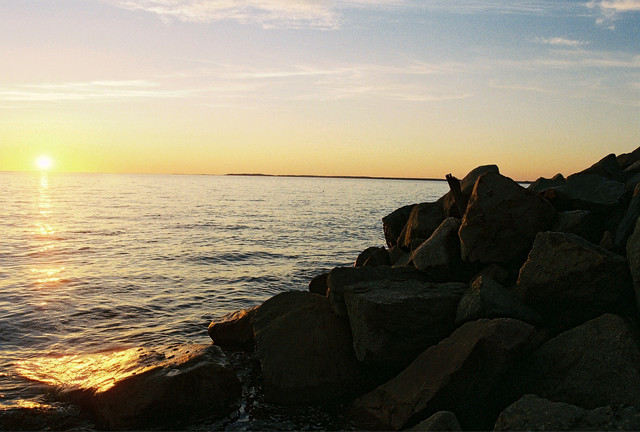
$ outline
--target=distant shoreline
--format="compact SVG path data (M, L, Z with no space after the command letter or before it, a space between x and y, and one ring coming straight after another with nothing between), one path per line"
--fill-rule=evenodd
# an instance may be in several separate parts
M359 176L337 175L309 175L311 174L304 175L284 174L286 175L276 174L248 173L228 173L224 176L237 176L260 177L279 177L302 178L326 178L349 179L366 179L393 180L416 181L447 181L443 178L431 178L409 177L396 177L374 176Z

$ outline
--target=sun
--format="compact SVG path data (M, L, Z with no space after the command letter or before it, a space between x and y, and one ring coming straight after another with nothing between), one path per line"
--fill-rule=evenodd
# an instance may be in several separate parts
M49 156L45 155L40 155L35 161L35 163L38 169L42 171L46 171L52 168L53 164L53 161Z

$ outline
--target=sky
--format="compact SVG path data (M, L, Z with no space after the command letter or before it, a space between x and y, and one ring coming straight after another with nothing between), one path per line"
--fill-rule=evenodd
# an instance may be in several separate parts
M36 158L48 154L54 171L214 174L239 173L292 174L444 178L448 172L460 177L478 165L497 163L502 173L520 181L580 171L610 153L627 153L640 146L640 0L343 0L0 0L0 171L34 171Z

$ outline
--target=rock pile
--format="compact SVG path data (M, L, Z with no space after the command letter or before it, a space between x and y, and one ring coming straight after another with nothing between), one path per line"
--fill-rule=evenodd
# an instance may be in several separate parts
M403 206L382 219L387 248L373 247L362 252L352 267L340 267L314 278L307 292L283 292L255 308L231 314L210 324L209 333L215 345L254 348L261 366L265 401L282 404L342 404L348 417L363 429L416 430L509 430L538 429L543 430L638 429L640 420L640 357L637 300L640 289L640 148L630 154L609 155L583 171L566 177L542 178L526 187L499 173L497 165L480 166L465 176L453 190L435 202Z

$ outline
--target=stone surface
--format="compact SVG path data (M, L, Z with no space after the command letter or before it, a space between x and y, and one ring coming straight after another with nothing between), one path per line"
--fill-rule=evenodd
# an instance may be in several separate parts
M410 429L412 431L462 431L462 429L455 414L450 411L439 411Z
M505 263L526 254L530 248L537 232L547 230L556 212L549 203L536 194L525 189L509 178L496 173L486 173L478 179L471 195L459 232L462 256L466 260L473 262L492 263L490 262Z
M602 176L597 174L580 174L570 176L563 185L546 189L543 194L554 206L558 211L579 210L577 209L600 211L620 204L624 197L625 191L625 184Z
M319 295L324 296L328 295L327 294L328 287L327 282L329 273L323 273L316 276L310 281L308 288L309 292Z
M397 245L399 237L405 226L415 204L404 206L394 211L388 215L382 218L384 235L388 247L391 248Z
M535 336L535 330L532 326L513 319L502 318L491 320L478 320L464 324L448 338L425 351L395 378L355 400L349 414L365 428L395 430L413 426L440 410L455 411L462 426L471 430L485 429L493 425L499 413L510 403L501 400L500 382L505 373L527 352Z
M328 276L327 283L328 287L327 296L335 313L342 317L346 317L347 315L343 294L346 287L359 282L378 280L426 280L425 275L410 267L390 267L386 266L374 267L337 267L330 271Z
M413 241L418 240L427 240L445 218L442 201L440 200L435 202L417 204L412 210L407 221L406 225L398 239L398 245L406 250L410 250Z
M530 305L549 320L562 320L564 315L571 321L570 315L574 313L583 321L598 315L605 311L614 311L623 310L630 302L634 302L630 276L624 258L572 234L551 232L541 232L537 236L527 260L520 270L516 290L526 304Z
M163 424L201 412L226 414L230 406L236 402L241 393L240 383L233 368L220 348L214 345L195 345L184 349L174 358L136 375L132 375L115 382L111 388L95 392L90 398L90 404L94 413L100 424L109 429L142 429L159 424Z
M636 299L636 303L640 309L640 218L636 222L634 230L632 234L629 238L626 245L627 262L632 279Z
M358 366L353 350L351 333L347 321L334 314L326 297L319 296L305 291L289 291L277 295L264 302L258 309L253 320L256 344L256 353L261 365L265 401L289 405L323 403L338 403L353 396L358 392L360 381Z
M483 174L488 172L499 173L498 165L483 165L475 168L466 175L460 182L461 191L464 199L467 203L469 199L477 179ZM460 214L453 195L451 191L450 191L443 196L442 200L446 218L448 217L462 218L463 214Z
M640 160L640 146L632 152L618 155L616 159L619 165L623 170Z
M601 407L589 411L577 406L561 402L553 402L532 394L527 394L503 411L496 422L494 430L499 431L594 431L616 430L633 431L640 430L640 414L635 407Z
M544 344L533 354L531 370L534 375L526 391L551 400L565 402L588 409L592 409L609 405L627 405L640 406L640 353L637 343L637 330L628 322L616 315L605 314L582 325L564 332Z
M640 185L636 185L632 198L626 211L617 229L615 236L615 246L617 250L623 250L629 237L632 233L635 227L637 221L640 216Z
M456 323L458 324L483 318L513 318L534 325L540 325L543 321L541 316L534 310L524 304L518 295L512 290L505 288L496 282L489 278L483 277L478 277L471 285L458 304L456 315Z
M433 280L447 281L460 280L464 279L464 275L462 274L460 252L460 243L458 235L458 231L460 227L460 220L452 217L444 220L429 238L418 247L412 254L412 262L417 269L428 274Z
M588 168L580 172L572 175L577 176L587 174L596 174L617 181L622 181L623 177L624 177L623 172L616 158L616 154L609 154ZM570 180L572 176L569 176L568 180Z
M531 183L527 188L529 190L536 193L541 193L548 189L564 185L567 180L559 173L557 176L551 179L544 178L542 177L538 178L535 182Z
M245 346L253 343L253 334L252 319L256 311L257 307L245 309L231 313L225 315L218 320L212 321L208 327L208 334L216 345L227 346Z
M379 383L397 374L428 347L437 343L451 334L455 327L455 316L457 305L468 285L460 283L445 283L439 284L427 282L379 280L359 283L346 288L344 295L353 337L353 345L356 356L364 365L371 379Z
M558 212L550 228L550 231L570 233L580 236L593 243L598 244L602 237L604 229L601 219L593 212L588 210L573 210L573 211Z

